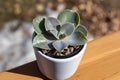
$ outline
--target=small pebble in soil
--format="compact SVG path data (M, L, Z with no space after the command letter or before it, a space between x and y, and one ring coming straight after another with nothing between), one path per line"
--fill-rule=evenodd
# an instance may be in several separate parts
M45 49L42 50L43 54L47 55L60 56L65 56L70 54L80 48L82 46L68 46L68 48L66 48L61 52L56 51L55 49L51 50L43 50Z

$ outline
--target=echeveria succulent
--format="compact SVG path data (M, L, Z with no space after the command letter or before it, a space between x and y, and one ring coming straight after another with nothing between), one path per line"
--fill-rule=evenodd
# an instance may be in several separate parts
M36 35L33 40L33 46L38 48L52 50L50 49L54 49L53 48L60 52L63 52L61 51L69 46L83 45L84 44L87 42L87 31L85 27L81 25L80 24L80 17L78 13L72 10L65 10L63 11L59 14L57 19L52 17L48 17L42 16L37 17L34 19L33 20L33 24Z

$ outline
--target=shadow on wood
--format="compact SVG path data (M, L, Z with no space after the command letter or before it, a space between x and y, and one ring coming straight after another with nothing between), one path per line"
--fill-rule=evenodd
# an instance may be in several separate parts
M8 71L6 72L10 72L20 74L32 76L42 78L44 80L51 80L49 79L42 74L39 70L37 64L37 62L35 61L32 62L21 66Z

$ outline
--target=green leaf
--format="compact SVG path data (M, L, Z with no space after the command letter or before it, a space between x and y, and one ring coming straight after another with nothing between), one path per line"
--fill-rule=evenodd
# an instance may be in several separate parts
M74 32L75 28L74 24L70 23L66 23L64 24L63 24L60 30L61 33L67 35L67 36L72 34Z
M44 19L47 17L43 16L40 16L33 19L33 25L34 29L37 34L41 34L42 32L43 27L44 29Z
M72 10L65 10L63 11L58 15L58 19L61 23L61 25L65 24L67 22L73 23L76 27L80 22L80 17L78 13Z
M68 46L68 44L67 43L62 41L63 40L58 40L54 42L52 43L54 44L52 44L55 49L60 52Z
M52 34L57 38L58 38L57 33L58 35L58 31L57 26L59 26L59 21L58 23L57 19L49 17L50 18L46 18L45 21L45 27L46 31L50 32Z
M83 33L84 36L87 36L88 32L87 34L87 30L83 25L79 25L76 29L75 32L79 32Z
M35 36L33 40L33 46L38 48L45 49L50 49L49 44L52 42L48 40L41 34L39 34Z
M64 39L67 35L63 33L59 33L59 39Z
M86 37L84 37L84 35L80 32L74 32L73 34L65 38L64 41L66 41L70 43L68 44L72 46L77 45L83 45L84 44L88 41Z

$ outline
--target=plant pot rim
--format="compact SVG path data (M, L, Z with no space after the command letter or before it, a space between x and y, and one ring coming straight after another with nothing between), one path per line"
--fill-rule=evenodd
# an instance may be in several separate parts
M73 56L65 58L57 58L51 57L42 53L38 48L34 47L33 48L35 49L35 53L39 54L40 55L46 59L47 59L54 62L61 62L65 61L63 62L68 61L74 59L77 57L81 56L84 50L85 49L86 49L87 44L88 43L84 44L82 48L78 53Z

